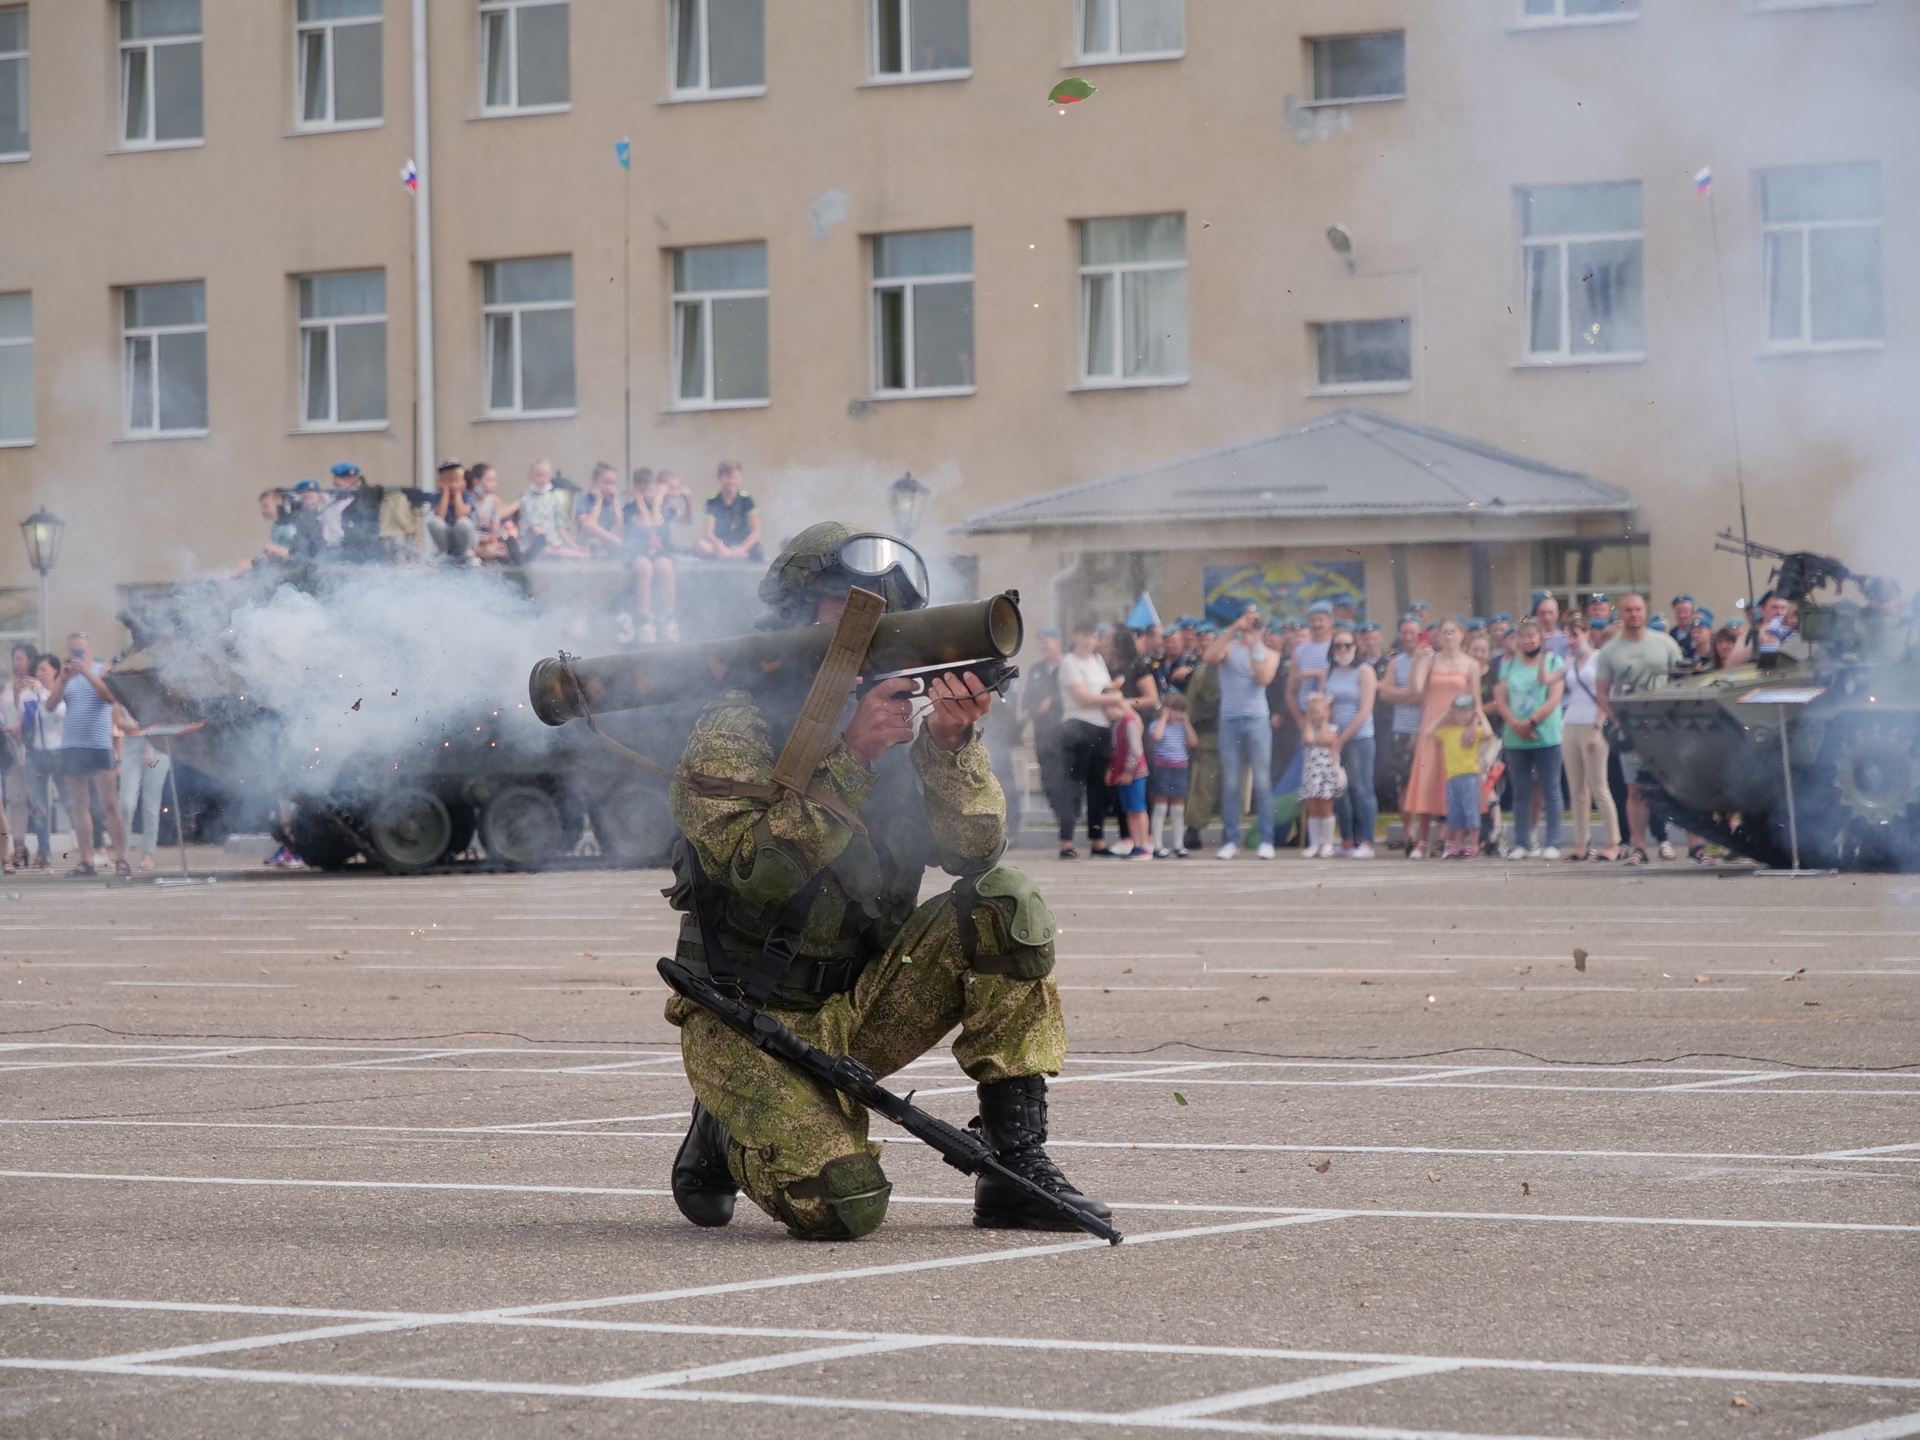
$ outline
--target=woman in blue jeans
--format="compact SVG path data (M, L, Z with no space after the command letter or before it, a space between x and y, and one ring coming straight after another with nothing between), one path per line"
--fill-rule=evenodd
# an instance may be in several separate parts
M1373 843L1379 815L1374 773L1375 755L1374 701L1378 677L1370 666L1359 662L1356 636L1349 630L1336 630L1330 643L1328 672L1322 685L1332 704L1332 723L1339 735L1337 754L1348 778L1346 793L1335 800L1335 817L1343 838L1341 858L1374 859Z
M1566 682L1564 661L1545 647L1543 629L1538 621L1528 618L1516 629L1517 652L1508 662L1494 690L1495 708L1505 723L1503 750L1513 794L1515 843L1509 854L1554 860L1561 856L1558 848L1564 807L1560 784L1563 725L1561 707ZM1535 792L1543 797L1545 848L1532 844L1532 805Z

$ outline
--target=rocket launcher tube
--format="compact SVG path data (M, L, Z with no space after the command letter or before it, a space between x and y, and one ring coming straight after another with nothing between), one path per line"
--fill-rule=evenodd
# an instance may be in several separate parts
M550 726L583 716L708 698L725 690L805 686L822 665L835 630L831 625L813 625L791 630L755 633L714 641L655 647L635 653L580 659L564 657L540 660L530 673L529 690L533 711ZM900 675L914 680L917 694L939 674L972 670L989 689L1002 690L1018 672L1010 662L1021 646L1024 630L1017 590L980 600L882 616L861 672L865 686Z

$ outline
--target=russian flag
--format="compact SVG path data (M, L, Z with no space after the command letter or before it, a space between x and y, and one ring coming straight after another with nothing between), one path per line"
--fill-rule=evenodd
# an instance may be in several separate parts
M418 193L420 186L420 176L414 161L410 158L401 169L400 176L405 186L410 193Z
M1704 197L1710 194L1712 187L1712 174L1710 166L1700 168L1694 178L1697 195Z

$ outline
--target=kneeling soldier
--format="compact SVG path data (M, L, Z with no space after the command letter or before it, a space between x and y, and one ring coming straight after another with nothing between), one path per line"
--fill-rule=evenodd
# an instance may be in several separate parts
M679 765L669 799L681 830L670 902L685 914L676 957L690 969L723 982L785 961L766 1008L814 1046L855 1057L882 1078L918 1058L958 1024L954 1058L978 1084L980 1133L1006 1166L1102 1218L1110 1209L1076 1190L1047 1155L1046 1075L1058 1073L1067 1043L1055 981L1052 915L1028 876L999 862L1005 847L1005 800L976 727L994 699L972 675L933 680L930 709L916 736L909 680L883 681L865 695L801 792L770 782L805 695L725 693L702 711ZM667 1003L698 1103L671 1175L676 1205L697 1226L726 1225L739 1189L798 1238L841 1240L867 1235L882 1223L890 1191L863 1107L813 1084L678 995ZM894 611L926 605L925 562L905 543L828 521L802 530L774 562L759 591L771 610L762 629L837 622L853 585L880 594ZM974 1223L985 1228L1069 1229L1002 1181L976 1180ZM933 864L960 878L948 893L919 905L923 872ZM702 938L701 911L725 957L710 956Z

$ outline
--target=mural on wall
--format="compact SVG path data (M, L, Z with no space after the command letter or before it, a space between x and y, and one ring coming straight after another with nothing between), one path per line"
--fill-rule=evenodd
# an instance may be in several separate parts
M1220 624L1232 624L1249 603L1258 604L1274 620L1303 617L1309 604L1322 599L1332 602L1337 617L1365 620L1365 566L1363 561L1341 560L1337 561L1280 561L1233 565L1210 565L1202 568L1206 617Z

